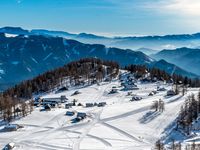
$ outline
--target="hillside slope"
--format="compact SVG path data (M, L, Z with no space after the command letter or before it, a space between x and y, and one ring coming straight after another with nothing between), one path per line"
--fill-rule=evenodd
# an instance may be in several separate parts
M163 136L167 135L170 131L170 125L174 122L185 99L189 94L198 92L198 89L188 89L188 93L184 97L180 95L170 97L166 97L166 91L160 91L156 94L152 96L147 96L150 92L157 89L157 85L163 87L167 90L171 89L172 84L165 84L164 82L150 83L144 83L137 81L135 83L139 89L127 91L121 85L121 81L116 78L110 82L103 82L98 84L94 84L90 86L70 87L68 91L57 93L55 91L42 95L42 98L54 98L64 95L68 98L68 102L72 102L76 98L77 104L80 103L84 106L74 106L68 110L64 108L64 104L62 104L60 108L52 108L51 111L40 111L41 106L35 108L35 109L31 114L24 118L17 120L13 123L19 124L25 127L14 132L2 132L0 138L0 148L3 148L4 145L10 142L16 143L16 148L24 150L30 148L34 150L41 149L41 150L52 149L61 149L78 150L83 149L92 150L96 149L107 150L107 149L114 150L119 150L123 149L130 150L148 150L152 148L157 140ZM66 116L66 111L84 112L88 116L82 121L73 123L72 121L76 116ZM150 109L151 106L154 101L161 99L165 102L165 108L164 112L157 112ZM104 107L85 107L86 103L99 103L104 101L108 104ZM122 71L121 78L125 81L130 74L128 72ZM142 97L142 100L129 102L135 95ZM113 87L117 89L117 93L109 94ZM73 96L73 93L78 90L79 94ZM128 91L133 93L131 95L127 95ZM0 127L1 130L4 127Z
M179 49L171 50L164 50L157 53L153 55L150 55L154 58L158 60L160 59L164 59L169 62L175 64L180 67L184 67L186 69L184 70L190 71L196 74L200 75L200 69L199 71L200 61L200 49L181 48L180 48Z

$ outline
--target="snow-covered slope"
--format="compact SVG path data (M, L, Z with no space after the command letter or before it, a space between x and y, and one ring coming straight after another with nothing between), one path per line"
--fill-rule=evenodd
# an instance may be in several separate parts
M191 93L197 94L198 89L189 89L187 95L183 96L179 95L170 97L166 97L166 91L161 91L152 96L148 96L151 91L156 90L158 86L163 87L168 90L171 89L171 85L162 82L148 83L142 83L138 81L136 84L140 90L124 90L119 79L115 79L111 82L104 82L84 87L72 87L68 90L57 94L54 92L43 95L42 98L60 97L61 95L65 95L70 101L77 100L77 103L83 104L84 106L74 106L69 111L82 112L87 112L87 118L77 123L71 123L71 121L74 117L65 116L67 109L64 109L64 105L60 108L55 108L50 111L40 111L40 107L36 107L33 113L24 118L13 122L24 126L25 127L14 132L0 132L0 148L3 148L4 145L10 142L16 143L16 149L21 150L31 149L36 150L40 149L45 150L50 149L55 150L57 149L86 150L150 150L159 138L169 134L170 130L170 126L175 120L179 112L181 106L184 102L185 97ZM156 112L150 109L151 106L154 101L160 99L164 100L165 108L164 112ZM88 103L95 103L104 102L108 104L104 107L93 107L89 108L83 107ZM132 95L136 95L142 97L142 100L130 102L130 99L134 96L128 95L128 92L132 92ZM109 94L109 93L113 88L117 89L117 93ZM73 93L78 90L80 94L72 96ZM128 72L123 72L122 77L126 77Z

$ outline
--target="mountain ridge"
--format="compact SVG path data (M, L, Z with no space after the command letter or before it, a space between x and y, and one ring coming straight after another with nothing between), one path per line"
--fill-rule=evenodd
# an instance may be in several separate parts
M176 48L185 47L195 48L199 46L200 44L200 33L188 34L175 34L165 35L159 36L161 35L143 36L117 36L111 37L101 36L89 33L84 33L84 32L76 34L63 31L50 30L42 29L25 30L21 28L24 31L20 34L33 35L39 35L52 36L56 36L77 40L84 43L93 44L101 44L105 45L109 47L117 47L121 48L134 49L134 50L139 49L144 47L157 50L168 49L172 49ZM4 28L0 28L0 32L7 32L11 33L12 28L15 34L16 32L18 27L2 27Z
M190 71L195 73L196 74L200 74L199 68L200 64L200 49L192 49L184 47L182 48L171 50L163 50L155 54L154 54L150 56L157 60L162 59L164 59L169 62L175 64L180 67L184 67L187 69L185 70L190 70Z
M101 44L85 44L74 40L66 39L59 37L55 37L39 35L21 35L13 37L7 37L4 33L0 33L0 50L1 48L0 55L0 80L5 90L6 83L10 83L13 85L19 82L24 80L29 79L39 74L57 67L62 66L71 61L87 57L96 57L105 60L111 60L119 62L120 65L123 66L131 64L146 65L150 67L154 66L155 60L141 52L137 52L129 49L123 49L111 47L107 47ZM196 75L177 67L174 73L179 73L181 72L183 76L196 77ZM168 67L171 67L171 64L165 63L166 66L162 66L161 70L162 69L166 71ZM15 78L12 76L15 75Z

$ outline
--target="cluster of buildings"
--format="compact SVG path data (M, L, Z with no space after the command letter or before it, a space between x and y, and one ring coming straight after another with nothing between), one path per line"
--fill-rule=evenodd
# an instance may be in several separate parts
M34 104L34 106L43 106L45 110L50 110L51 108L60 107L61 104L67 102L68 100L65 95L61 95L60 97L47 97L35 99Z
M137 101L142 100L142 97L135 95L134 95L130 101Z
M4 129L5 132L17 131L18 129L23 128L23 126L16 124L9 124L5 126Z
M75 123L80 121L86 118L87 116L88 115L84 112L79 112L71 111L67 111L66 114L67 116L71 116L71 117L75 115L76 113L76 117L71 120L72 123Z
M106 104L106 102L100 102L98 103L86 103L85 107L94 107L95 106L100 107L104 107Z
M133 77L134 76L128 75L126 79L121 79L121 86L125 87L124 88L124 90L139 90L138 86L136 84L137 80Z

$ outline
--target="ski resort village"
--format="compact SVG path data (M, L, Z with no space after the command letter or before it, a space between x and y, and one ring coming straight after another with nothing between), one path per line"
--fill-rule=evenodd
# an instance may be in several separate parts
M179 150L183 149L192 150L200 150L199 143L200 139L198 114L200 109L200 94L198 89L192 80L178 76L171 76L157 69L148 69L143 66L130 66L123 69L119 69L118 65L113 62L106 62L96 59L84 59L67 65L63 68L48 72L30 81L26 81L19 85L6 91L4 94L15 95L13 98L6 96L6 100L10 103L4 104L3 100L5 96L2 95L0 103L1 120L0 123L0 149L7 149L26 150L30 149L37 150L41 149L48 150L67 150L150 150ZM15 100L15 106L10 102ZM30 93L33 93L29 99ZM50 79L48 75L52 75ZM17 97L25 97L20 99Z
M200 18L200 0L0 0L0 150L200 150Z

